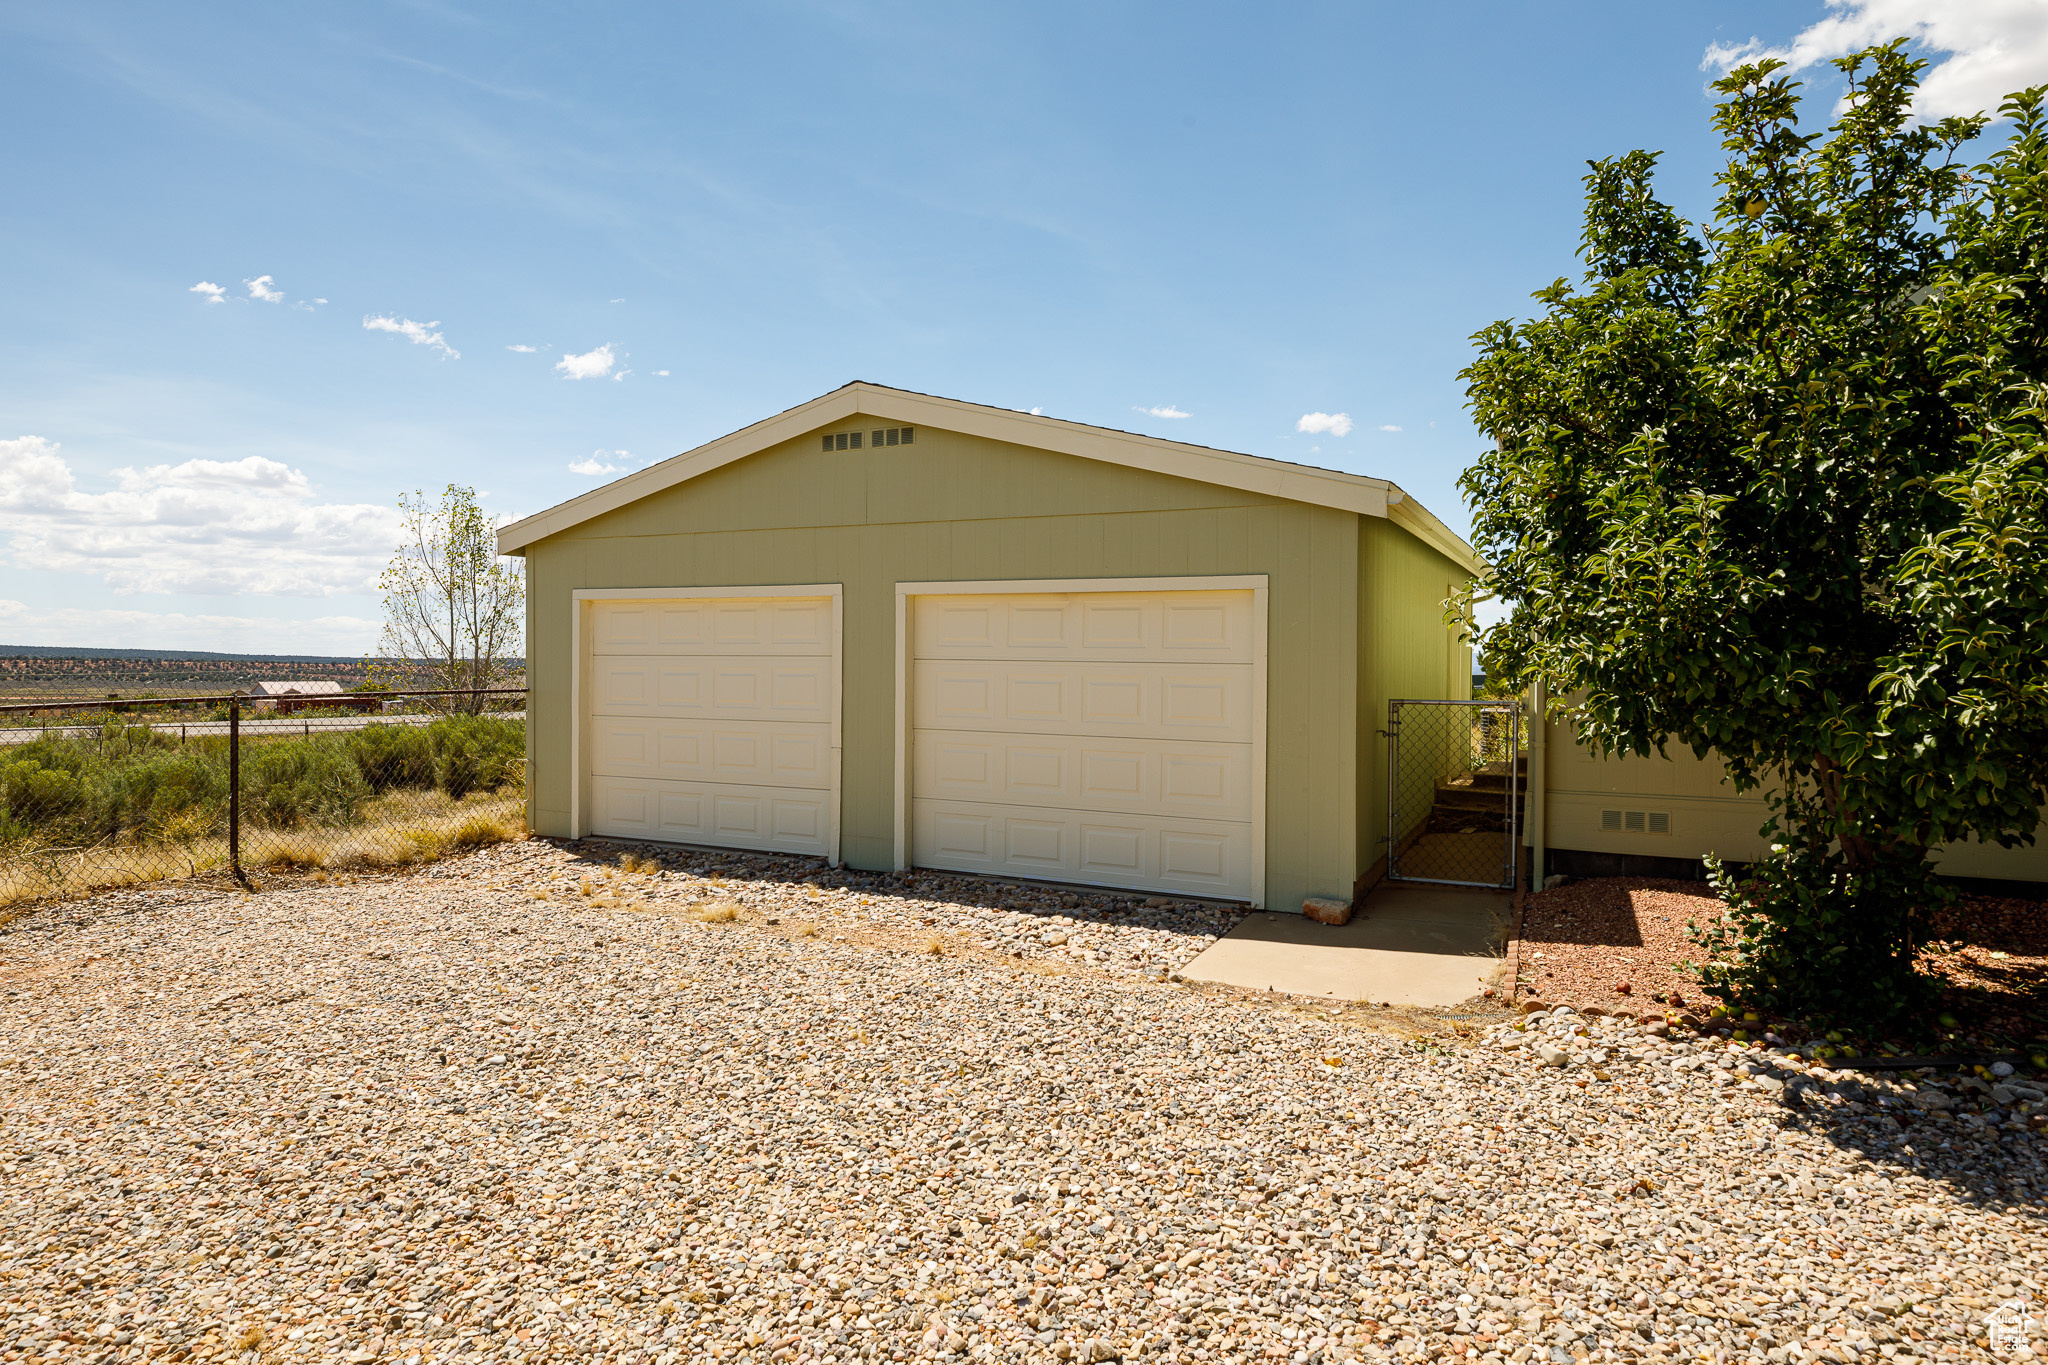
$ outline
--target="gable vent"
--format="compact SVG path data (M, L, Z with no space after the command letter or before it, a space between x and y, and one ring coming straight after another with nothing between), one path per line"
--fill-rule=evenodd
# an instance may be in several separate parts
M1604 832L1622 832L1667 835L1671 832L1671 818L1669 812L1629 810L1601 810L1600 815L1600 829Z
M822 439L824 451L829 452L863 448L863 433L859 431L824 434Z
M912 443L914 429L909 427L902 428L878 429L871 432L871 442L874 447L892 446Z

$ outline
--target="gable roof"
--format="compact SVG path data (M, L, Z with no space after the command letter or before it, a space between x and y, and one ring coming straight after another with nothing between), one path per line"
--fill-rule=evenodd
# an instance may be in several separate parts
M812 400L498 529L499 553L516 554L534 542L827 425L857 414L958 432L1390 520L1476 575L1484 570L1470 546L1391 481L1190 444L855 381Z

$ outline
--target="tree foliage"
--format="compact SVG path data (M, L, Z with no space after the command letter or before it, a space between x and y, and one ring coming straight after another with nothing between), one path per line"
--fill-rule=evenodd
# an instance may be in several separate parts
M436 507L421 492L400 496L406 537L379 581L386 616L372 677L379 683L414 689L482 689L513 682L518 672L524 620L524 579L517 561L498 556L494 525L479 506L472 488L449 484ZM479 711L488 698L461 698L449 710Z
M1650 754L1673 742L1720 754L1736 787L1770 795L1774 857L1741 888L1723 879L1732 914L1707 973L1711 985L1770 1004L1883 1012L1915 999L1915 917L1940 897L1928 851L1967 836L2010 846L2031 839L2048 783L2048 139L2040 87L2011 97L2012 137L1979 167L1957 159L1985 118L1916 123L1909 112L1922 65L1892 43L1840 61L1848 93L1825 133L1798 131L1799 88L1767 61L1730 72L1714 117L1728 155L1710 222L1695 228L1653 195L1650 152L1590 163L1581 283L1560 280L1538 293L1539 317L1487 327L1464 377L1478 426L1497 443L1464 477L1478 548L1494 569L1483 589L1512 609L1483 639L1487 671L1565 697L1584 740L1604 752Z

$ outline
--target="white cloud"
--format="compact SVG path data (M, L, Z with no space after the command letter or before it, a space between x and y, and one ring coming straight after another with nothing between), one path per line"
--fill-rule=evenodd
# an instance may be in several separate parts
M1030 415L1042 415L1043 409L1040 407L1035 406L1029 409Z
M569 379L603 378L610 374L617 360L610 342L581 355L566 354L553 367Z
M202 280L189 288L188 292L205 295L205 301L209 303L224 303L224 287L217 284Z
M367 330L388 332L406 337L416 344L439 348L448 359L460 358L460 353L448 345L442 333L430 330L439 326L438 322L417 323L409 319L399 319L386 315L365 318L362 325Z
M1377 429L1381 431L1398 433L1404 430L1403 426L1391 424L1382 424Z
M109 609L37 609L17 601L0 599L0 636L10 643L85 648L131 648L193 650L262 654L315 654L348 657L366 655L376 642L382 626L378 620L345 616L326 616L303 620Z
M265 275L252 279L247 279L243 281L247 288L249 297L253 300L275 303L284 299L284 293L274 287L273 276Z
M322 297L316 297L312 302L318 305L325 305L330 301L326 298Z
M1830 59L1901 36L1913 38L1925 56L1945 55L1925 73L1916 104L1917 113L1932 119L1954 114L1995 113L2004 96L2041 81L2048 70L2048 7L2039 0L1828 0L1828 15L1801 31L1784 47L1771 47L1754 38L1743 44L1715 44L1707 50L1702 68L1723 70L1746 61L1775 56L1796 71L1818 66Z
M630 459L630 452L623 450L607 451L600 449L593 452L592 456L572 463L567 466L570 472L588 476L608 475L624 472L627 466L610 464L610 458Z
M530 345L518 344L508 345L506 349L515 353L530 354L535 353L538 348Z
M1184 419L1190 417L1190 413L1181 410L1171 404L1163 406L1147 407L1140 406L1133 409L1157 418L1172 419Z
M663 369L652 372L655 376L662 377L670 377L671 371L667 369Z
M103 493L83 492L57 444L33 435L0 441L0 555L20 566L92 575L123 594L177 592L315 597L371 592L399 536L397 510L380 505L321 503L303 472L257 455L234 461L192 460L179 464L113 470L115 487Z
M1318 411L1303 415L1298 419L1296 431L1301 433L1328 434L1341 437L1349 434L1353 428L1353 421L1347 413L1326 413Z
M619 304L627 301L623 298L613 298L608 301L612 304Z

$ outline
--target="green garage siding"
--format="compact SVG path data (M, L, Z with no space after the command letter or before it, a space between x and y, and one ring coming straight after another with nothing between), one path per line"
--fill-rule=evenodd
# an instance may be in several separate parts
M1358 767L1358 866L1374 878L1387 850L1386 726L1390 698L1469 698L1471 694L1471 651L1444 622L1444 602L1470 576L1458 564L1389 521L1362 516L1359 596L1360 683L1356 724L1366 758Z
M1307 895L1345 896L1377 851L1368 839L1382 784L1366 693L1392 685L1421 686L1406 661L1422 636L1445 656L1439 601L1457 569L1406 531L1380 518L923 425L912 445L825 453L814 430L527 543L533 825L541 834L570 835L572 592L583 589L839 584L843 586L842 857L856 868L887 869L895 853L896 583L921 581L1137 578L1257 574L1268 575L1267 904L1292 909ZM1441 668L1422 695L1445 695Z

